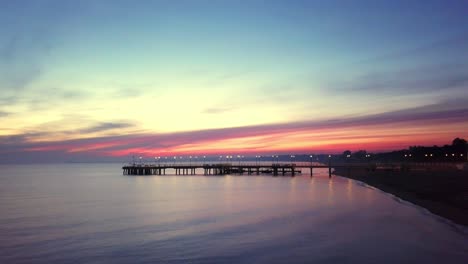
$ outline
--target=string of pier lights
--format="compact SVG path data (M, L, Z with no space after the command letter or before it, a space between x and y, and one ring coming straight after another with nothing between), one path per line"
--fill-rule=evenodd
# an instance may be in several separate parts
M256 161L255 165L258 166L258 160L262 158L261 157L260 155L256 155L255 157L255 161Z
M163 159L164 159L164 163L168 163L168 156L160 157L162 156L155 156L154 159L155 163L160 164L162 160ZM173 156L173 159L176 163L180 161L184 160L184 158L184 156ZM191 165L192 159L198 160L198 156L187 156L185 159L188 159ZM240 165L241 161L246 157L243 155L237 155L236 157ZM226 161L231 161L235 157L231 155L226 155L225 157ZM256 161L256 165L258 165L259 160L261 160L262 156L260 155L256 155L255 157ZM143 164L143 156L138 157L140 165L141 164ZM279 157L278 155L277 155L272 155L273 161L275 158L277 162ZM204 164L206 161L206 155L204 155L203 157L202 155L203 161ZM219 160L222 161L224 157L223 155L219 155ZM291 159L295 159L295 155L290 155ZM314 156L310 155L311 159ZM134 161L132 162L136 163L134 158L133 157Z
M227 161L237 158L239 162L240 161L246 157L243 155L238 155L234 157L233 155L225 155L227 156L220 155L218 160L222 161L224 157ZM156 163L161 163L162 159L167 163L168 159L168 156L160 157L162 156L155 156L154 159ZM186 160L192 161L192 159L198 160L199 156L186 156L185 159ZM174 161L176 162L179 160L184 160L184 156L173 156ZM262 157L266 157L267 156L255 155L255 159L257 164L261 159ZM272 155L272 160L278 162L279 156L277 155ZM139 159L139 163L143 163L143 156L139 156L138 159ZM200 156L200 158L203 158L203 162L205 162L207 157L205 154L204 156ZM296 158L296 155L290 155L290 159L293 160ZM314 155L308 155L312 162L313 161ZM413 155L411 154L406 154L403 156L407 157L411 157ZM431 158L434 154L425 154L426 157L430 156ZM366 154L365 157L371 157L371 154ZM451 156L456 156L457 154L452 153ZM332 157L332 155L328 155L328 159ZM345 157L350 158L351 156L352 155L348 155ZM445 154L446 157L450 156L449 154ZM461 154L460 154L461 157L465 155ZM135 161L135 156L134 159Z
M241 162L244 157L243 155L237 155L238 164L240 167L241 163Z

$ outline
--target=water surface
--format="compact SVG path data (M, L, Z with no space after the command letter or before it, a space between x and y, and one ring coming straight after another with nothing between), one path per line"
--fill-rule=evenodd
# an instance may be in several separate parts
M226 176L122 176L119 164L61 164L57 165L0 165L0 263L358 263L468 263L468 236L465 228L458 227L417 207L355 181L335 176L329 179L326 171L315 171L312 179L306 175L295 177L247 176L230 175Z

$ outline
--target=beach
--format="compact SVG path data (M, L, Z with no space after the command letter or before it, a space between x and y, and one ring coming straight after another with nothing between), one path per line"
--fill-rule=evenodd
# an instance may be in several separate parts
M457 224L468 226L468 171L455 168L433 168L430 170L417 170L401 171L379 170L371 171L364 169L351 169L337 168L334 174L360 181L405 200L425 208L435 214L441 216L450 220Z

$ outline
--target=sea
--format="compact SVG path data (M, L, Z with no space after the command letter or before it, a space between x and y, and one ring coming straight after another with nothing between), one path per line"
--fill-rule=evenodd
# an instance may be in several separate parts
M313 177L304 171L295 177L263 175L232 175L214 176L192 175L134 176L122 175L122 164L71 164L0 165L0 263L258 263L468 263L468 230L417 206L362 183L335 175L328 177L328 170L315 169Z

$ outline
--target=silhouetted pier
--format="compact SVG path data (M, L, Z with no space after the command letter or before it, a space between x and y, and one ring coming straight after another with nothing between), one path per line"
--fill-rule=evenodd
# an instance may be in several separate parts
M165 163L155 164L133 163L122 167L124 175L166 175L169 169L171 174L180 175L196 175L198 169L198 172L203 171L203 175L214 175L243 174L252 175L269 174L275 176L285 175L292 176L299 174L304 170L310 170L310 176L313 176L314 169L320 168L324 168L328 169L328 175L331 177L333 169L345 169L348 173L354 169L360 169L368 171L380 170L389 171L401 171L414 170L420 170L435 169L439 167L450 166L454 164L446 163L331 163L308 162L292 163L283 162L271 163L242 163Z
M162 164L131 164L123 167L123 175L166 175L166 171L170 170L177 175L197 175L197 169L203 170L203 175L216 175L239 174L255 175L266 174L270 174L274 176L285 175L294 176L301 173L303 169L309 169L312 177L314 168L328 168L328 174L331 176L333 168L343 167L350 168L355 167L364 168L368 168L370 164L338 164L306 163L284 163L256 164L245 163L241 164L229 163L221 163L179 164L175 163L171 164L166 163Z

